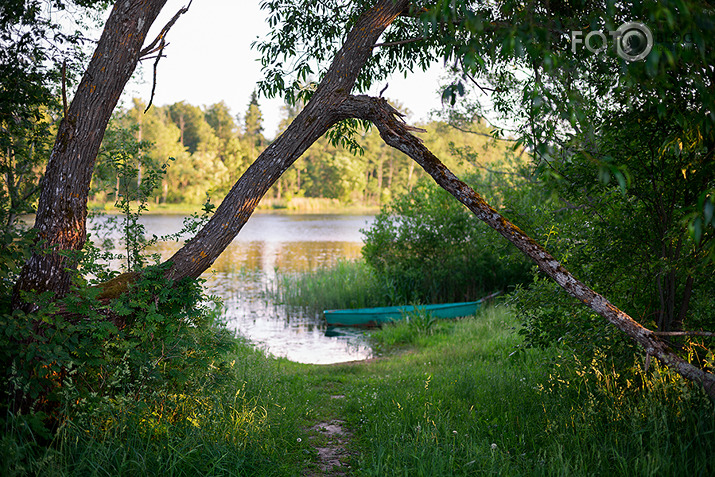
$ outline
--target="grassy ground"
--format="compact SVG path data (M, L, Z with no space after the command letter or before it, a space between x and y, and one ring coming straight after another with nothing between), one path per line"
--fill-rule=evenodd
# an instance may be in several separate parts
M2 475L343 475L369 476L514 475L714 475L715 419L712 404L695 388L657 367L636 376L638 382L615 373L601 362L579 363L554 351L520 350L515 318L504 308L490 308L471 319L433 323L412 323L386 327L371 336L381 356L371 361L327 366L304 365L271 358L243 343L231 357L230 374L209 379L201 394L189 396L175 395L168 390L149 407L136 403L107 403L107 411L67 421L50 445L35 446L31 460L17 457L34 445L20 425L7 430L0 445L4 459ZM325 460L326 448L341 457L343 466ZM338 438L326 431L331 425L343 429Z
M701 393L659 368L643 378L648 388L639 391L633 382L620 383L620 378L597 363L585 365L563 359L557 352L518 351L519 338L514 334L515 320L503 309L489 309L474 319L439 324L427 329L403 324L385 329L375 336L378 345L386 350L402 349L398 354L371 363L336 366L310 371L314 385L327 387L326 395L344 394L345 399L322 401L332 415L342 416L353 433L351 468L355 475L544 475L680 475L686 468L691 475L710 475L714 471L712 457L715 446L713 407Z

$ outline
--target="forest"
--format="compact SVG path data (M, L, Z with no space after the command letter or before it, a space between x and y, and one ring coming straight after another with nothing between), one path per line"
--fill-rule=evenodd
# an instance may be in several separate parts
M109 124L108 131L99 154L89 199L96 207L111 209L124 188L141 184L141 170L160 170L167 165L157 190L152 192L151 203L164 204L202 205L208 198L222 198L258 155L271 141L263 135L262 115L255 92L243 113L234 115L223 102L204 107L195 106L182 102L148 109L140 99L134 99L132 107L117 110ZM325 203L371 207L378 207L410 189L424 173L415 163L381 142L377 130L361 130L354 140L360 148L352 152L326 137L319 139L277 181L263 198L263 208L289 208L292 198L331 199ZM447 161L455 171L476 169L503 157L514 143L490 137L491 128L484 120L476 117L467 129L459 129L442 120L422 125L427 132L420 136L430 148L445 157L452 157L454 148L469 148L478 153L470 164ZM119 183L117 157L128 160L138 174L131 184ZM284 130L299 113L299 108L284 105L281 126Z
M715 14L708 2L393 0L261 0L271 33L253 42L264 73L244 111L231 111L224 103L153 105L153 96L119 104L123 92L140 61L157 67L170 47L171 27L192 12L191 1L151 31L168 0L14 0L0 4L0 156L1 162L0 373L0 474L11 475L648 475L713 474L714 431L715 233ZM444 322L421 312L365 334L376 359L321 367L277 358L226 326L224 305L205 285L204 277L258 210L309 209L309 203L380 208L365 236L360 259L284 278L263 296L307 312L334 307L455 301L502 293L473 316ZM366 94L393 74L408 75L437 61L451 73L442 91L443 112L427 125L410 123L407 106ZM146 210L186 206L204 211L186 218L184 239L165 257L153 255L140 218ZM126 265L111 268L112 250L88 238L88 220L95 211L111 211L121 222ZM259 97L284 99L284 121L276 138L264 137ZM65 10L79 25L73 32L56 19ZM95 40L86 37L90 23L102 31Z

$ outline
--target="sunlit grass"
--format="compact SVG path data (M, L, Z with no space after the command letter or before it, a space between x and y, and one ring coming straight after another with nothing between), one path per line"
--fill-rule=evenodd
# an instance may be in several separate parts
M114 402L70 416L49 444L31 440L19 420L6 429L0 444L3 475L309 475L317 469L319 458L314 446L323 442L309 430L318 423L340 419L353 436L345 442L351 467L348 475L367 476L411 475L683 475L713 475L715 421L713 406L699 388L652 362L649 370L615 370L605 355L583 364L564 349L540 350L521 348L518 320L503 306L487 307L469 319L436 321L428 328L404 321L373 332L370 339L387 357L367 362L325 366L303 365L269 357L240 339L222 367L221 376L207 376L205 385L188 394L158 388L152 398L141 402Z
M713 407L699 388L663 368L631 371L628 378L614 371L604 356L585 365L574 360L563 350L521 350L516 320L502 307L487 309L470 319L437 323L432 333L426 334L404 322L384 328L373 337L387 352L397 346L403 351L371 366L345 405L356 431L360 452L354 463L359 475L466 475L481 474L510 475L676 475L686 468L694 475L710 475L713 470L712 453L715 448Z

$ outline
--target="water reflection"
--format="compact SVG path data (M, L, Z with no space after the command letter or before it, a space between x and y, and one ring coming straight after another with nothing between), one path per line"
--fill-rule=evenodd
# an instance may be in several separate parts
M209 292L222 298L226 306L226 316L229 326L276 356L284 356L296 362L325 364L362 359L371 356L361 331L344 330L338 335L327 333L323 315L273 303L265 293L266 288L272 285L277 272L303 272L330 265L342 258L358 258L362 247L362 236L359 230L368 226L373 220L372 216L296 215L280 215L258 214L251 218L237 237L204 275ZM145 216L140 219L150 236L154 234L160 236L178 232L182 227L183 216ZM162 242L154 249L166 260L181 246L181 242ZM109 233L112 238L119 238L115 229Z

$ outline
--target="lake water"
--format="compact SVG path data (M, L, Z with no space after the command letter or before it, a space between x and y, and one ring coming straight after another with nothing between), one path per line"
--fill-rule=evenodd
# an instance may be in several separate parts
M283 273L298 273L334 264L339 259L358 258L363 244L360 229L369 227L374 217L366 215L296 215L254 214L231 244L204 275L207 291L222 298L225 304L228 326L249 339L257 346L265 348L275 356L282 356L297 362L323 364L351 361L370 357L371 353L360 330L341 330L341 336L326 336L326 326L322 313L313 313L272 303L264 291L274 282L277 270ZM148 234L165 235L178 232L182 228L183 216L157 216L147 215L140 219ZM181 246L181 242L165 242L156 248L165 260Z

